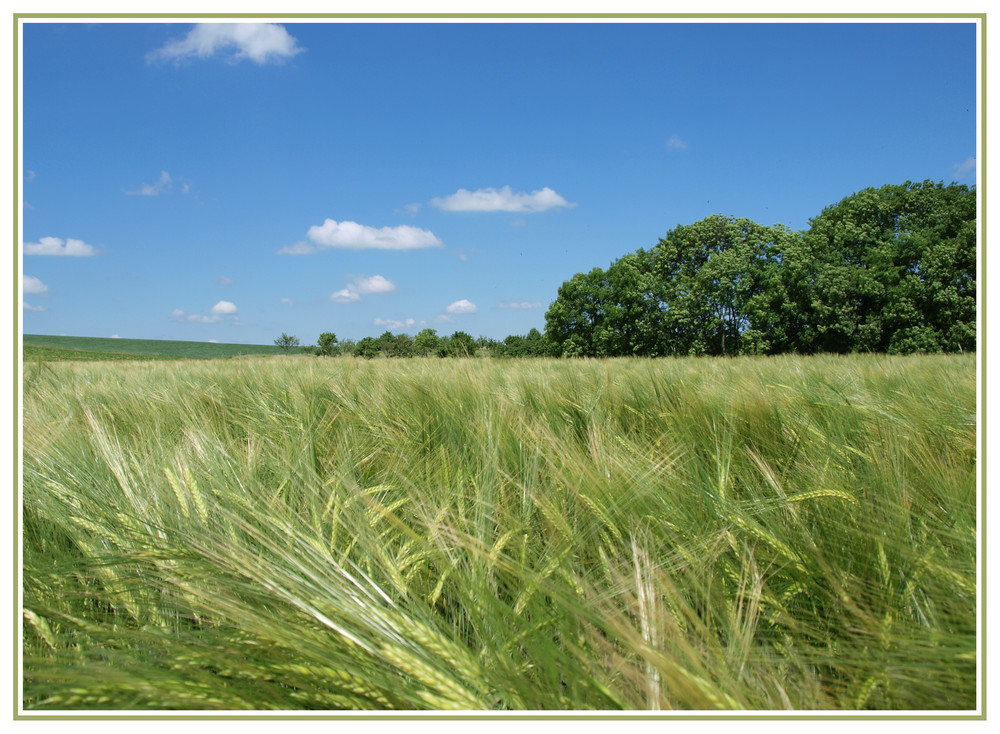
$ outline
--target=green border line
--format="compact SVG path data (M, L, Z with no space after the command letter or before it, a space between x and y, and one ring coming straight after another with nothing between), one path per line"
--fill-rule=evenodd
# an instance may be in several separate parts
M497 19L603 19L648 20L667 19L736 20L747 19L850 20L896 19L933 19L978 20L980 32L979 55L980 79L980 147L978 199L980 212L977 252L980 258L981 276L986 274L986 189L987 111L987 13L550 13L138 13L13 13L13 212L14 386L15 400L19 392L21 364L18 352L21 316L18 292L21 283L19 227L20 216L19 97L19 27L24 19L134 19L251 18L299 20L340 19L399 20L432 19L486 20ZM770 712L721 714L636 714L583 713L540 715L525 714L381 712L365 715L355 713L311 715L274 714L216 715L182 713L177 715L105 714L28 715L19 712L20 648L13 655L13 721L104 721L167 720L172 721L241 720L264 721L409 721L413 720L606 721L779 721L783 720L836 721L985 721L987 705L986 668L987 659L986 632L987 600L986 465L986 290L977 285L977 304L981 317L981 331L976 355L980 361L981 411L979 444L980 478L980 508L982 523L980 565L981 634L980 645L980 713L945 715L824 713L782 715ZM19 492L14 492L13 609L15 648L20 641L20 597L18 585L20 554ZM14 407L14 486L19 488L19 411Z

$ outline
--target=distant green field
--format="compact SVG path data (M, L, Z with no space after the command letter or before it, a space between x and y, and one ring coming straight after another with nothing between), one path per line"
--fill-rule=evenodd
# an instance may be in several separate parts
M41 346L32 344L25 344L22 357L24 363L59 361L149 361L172 360L179 358L165 355L153 354L140 354L125 352L96 351L58 347Z
M187 341L152 340L34 335L24 334L23 339L25 350L25 360L29 358L29 348L43 347L80 352L102 353L106 356L94 356L89 358L97 360L116 359L108 354L130 354L117 359L135 359L143 355L176 358L191 358L200 359L223 358L254 354L282 354L282 349L272 345L227 344ZM33 358L81 360L88 356L57 352L41 353L32 351Z

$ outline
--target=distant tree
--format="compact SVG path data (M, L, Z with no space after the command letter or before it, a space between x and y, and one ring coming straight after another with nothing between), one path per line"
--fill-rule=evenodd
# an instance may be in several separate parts
M448 344L448 355L456 357L466 357L474 355L476 347L473 337L467 333L462 331L456 331L450 336Z
M378 355L380 351L378 341L372 337L365 337L358 341L354 349L354 356L369 359L373 358Z
M395 335L389 331L385 331L377 340L378 346L382 355L386 357L408 357L414 355L414 341L409 335L404 333Z
M336 352L337 338L335 334L331 332L325 332L320 334L318 344L318 356L333 356Z
M431 328L425 328L418 333L414 340L414 350L417 355L422 356L444 356L441 349L441 339L437 334L436 330Z
M293 348L299 346L300 343L298 338L282 333L282 335L274 340L274 344L282 349L287 355L291 350Z

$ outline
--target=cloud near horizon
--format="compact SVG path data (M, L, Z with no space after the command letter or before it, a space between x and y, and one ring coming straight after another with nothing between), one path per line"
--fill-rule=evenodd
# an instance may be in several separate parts
M540 302L532 302L522 301L518 302L514 301L499 303L498 308L505 309L507 308L512 309L525 309L542 308L543 304Z
M221 300L211 308L211 313L221 315L229 315L238 313L237 307L232 302Z
M282 25L269 23L201 23L195 25L184 37L169 42L162 47L148 53L146 57L147 63L162 61L171 61L175 63L192 58L208 58L217 54L224 55L229 64L248 59L260 65L270 62L281 62L296 55L304 50Z
M80 240L69 238L64 241L57 237L41 237L39 243L23 243L23 255L85 257L97 255L97 249Z
M429 204L444 211L469 211L492 212L496 211L515 212L539 212L558 207L574 208L578 204L569 202L549 187L534 191L529 194L522 192L514 192L509 185L499 189L487 188L470 191L463 188L450 196L433 198Z
M478 307L473 303L466 299L462 299L451 303L446 309L447 314L470 314L478 312Z
M222 300L217 303L206 313L201 314L188 312L181 309L175 309L170 313L171 320L178 322L185 322L209 324L218 323L225 316L232 316L234 324L238 319L238 309L234 303Z
M416 326L425 326L426 322L422 320L419 322L413 318L408 318L402 320L375 318L372 323L377 326L383 326L390 330L404 330Z
M396 291L397 285L379 274L370 277L362 276L356 278L343 289L331 294L330 299L339 303L349 303L359 301L362 295L385 293Z
M377 228L350 221L340 222L327 218L322 225L315 225L309 228L307 235L311 243L303 241L279 249L277 254L309 254L329 248L407 250L431 247L443 247L443 242L430 231L406 225Z

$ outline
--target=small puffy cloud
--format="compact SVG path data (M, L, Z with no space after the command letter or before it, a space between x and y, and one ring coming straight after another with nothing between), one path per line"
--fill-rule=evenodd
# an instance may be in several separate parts
M687 148L687 142L683 140L676 134L672 134L670 138L668 139L666 144L667 148L672 149L683 149Z
M331 294L330 299L338 303L350 303L360 300L360 296L357 292L352 290L348 287L335 292Z
M23 292L26 294L33 294L44 295L48 293L48 286L37 278L25 275L22 280Z
M109 338L115 339L119 339L121 338L120 335L116 334L114 334Z
M406 250L430 247L442 247L443 243L430 231L406 225L377 228L350 221L338 222L329 218L321 225L314 225L308 230L307 235L317 249L333 248Z
M70 238L64 241L60 238L54 237L41 237L39 243L23 243L23 255L61 256L78 257L89 257L97 254L97 249L80 240Z
M317 248L304 241L300 241L294 244L286 246L278 250L278 254L286 254L297 255L310 254L316 252Z
M461 188L454 194L444 197L437 197L431 200L430 204L444 211L478 211L539 212L558 207L575 207L577 203L571 203L550 188L546 187L540 190L533 191L529 194L521 192L513 192L510 186L505 186L501 189L487 188L470 191Z
M360 277L354 280L354 286L359 293L364 294L392 292L396 289L396 284L380 275L376 275L369 277Z
M238 314L238 309L232 302L221 300L211 308L211 314L224 315Z
M211 343L219 343L217 339L209 339L208 342Z
M179 322L210 324L217 323L225 316L232 316L232 324L238 324L238 308L231 302L223 300L214 305L209 311L202 313L194 313L179 309L174 309L170 315L171 320Z
M158 196L160 193L169 189L172 182L170 174L166 171L162 171L158 181L152 185L145 183L134 191L124 191L128 195L153 196Z
M43 306L30 304L26 302L22 301L22 306L23 310L28 311L44 311L47 309Z
M203 323L207 324L216 323L220 320L220 315L206 315L187 312L181 309L174 309L171 313L171 320L181 322Z
M543 307L542 302L513 301L498 304L498 308L521 309L534 309Z
M469 314L477 312L478 309L476 305L466 299L462 299L451 303L446 309L447 314Z
M425 325L424 321L418 322L412 318L408 318L404 320L399 320L376 318L373 321L373 325L385 327L389 330L401 330L410 328L416 325Z
M385 293L395 291L397 287L395 283L380 275L375 275L370 277L362 276L356 278L344 288L332 294L329 298L339 303L349 303L359 301L362 295Z
M218 53L224 55L230 64L247 58L260 65L270 62L279 62L292 57L303 50L282 25L269 23L201 23L196 25L182 38L172 41L146 55L147 62L166 61L178 62L192 58L208 58Z
M230 278L226 276L218 276L218 282L222 285L231 285L234 281Z
M280 299L280 303L286 304L290 306L294 306L294 302L291 298L284 297Z
M957 178L963 178L968 176L975 177L977 169L977 160L974 156L970 156L961 164L957 164L953 167L955 168L953 175Z

